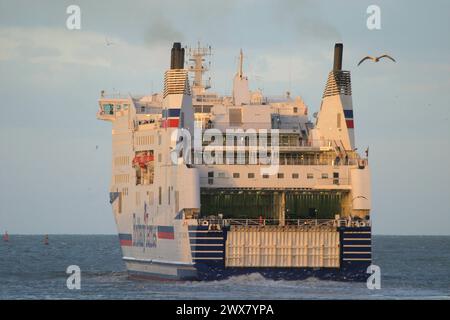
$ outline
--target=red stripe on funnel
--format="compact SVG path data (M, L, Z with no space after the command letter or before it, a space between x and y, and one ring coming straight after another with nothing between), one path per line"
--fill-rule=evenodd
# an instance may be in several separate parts
M354 127L354 121L352 120L346 120L346 124L348 129L353 129Z

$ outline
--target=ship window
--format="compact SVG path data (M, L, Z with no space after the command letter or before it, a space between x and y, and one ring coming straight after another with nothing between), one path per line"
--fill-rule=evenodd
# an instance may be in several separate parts
M299 174L297 173L293 173L292 176L293 179L298 179L299 178Z
M269 175L267 174L263 174L263 179L268 179L269 177Z
M328 173L322 173L321 178L324 179L328 179Z
M161 162L162 160L162 155L160 152L158 155L158 162Z
M240 176L240 174L238 173L233 173L233 178L239 178Z
M112 104L104 104L103 107L104 112L107 114L113 114L114 112L114 108Z
M337 116L337 128L339 128L340 130L341 126L341 113L338 113Z
M298 108L296 107L294 107L293 110L294 113L297 113L298 112Z
M279 179L283 179L284 177L284 173L278 173L277 176Z
M248 178L252 179L255 178L255 174L253 173L248 173Z
M307 175L307 179L313 179L314 177L313 173L308 173Z
M163 188L159 187L159 191L158 198L159 205L163 204L162 203L162 189Z
M339 183L339 172L333 172L333 184L338 185Z
M215 172L211 171L209 172L208 173L208 184L211 185L214 183L214 173Z
M119 193L118 206L118 212L119 214L122 213L122 193Z
M149 204L151 207L154 203L154 193L152 192L148 192L148 198Z
M168 187L168 203L170 206L171 196L170 191L170 187Z

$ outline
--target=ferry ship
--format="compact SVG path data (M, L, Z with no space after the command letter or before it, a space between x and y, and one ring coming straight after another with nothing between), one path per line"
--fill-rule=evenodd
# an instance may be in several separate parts
M354 119L350 72L342 70L343 44L335 43L333 67L328 75L319 110L310 119L309 109L301 97L292 97L288 91L284 97L267 97L259 90L250 90L249 81L243 70L243 55L241 51L230 95L224 96L211 92L210 80L204 81L204 73L210 71L206 62L212 51L199 45L191 49L174 42L170 55L170 68L164 73L164 92L138 96L101 93L97 118L112 123L112 174L110 186L110 200L125 264L130 276L138 278L153 278L171 280L217 280L232 276L257 272L270 279L303 279L309 277L328 279L364 281L369 275L365 272L371 263L371 187L368 154L360 155L355 147Z

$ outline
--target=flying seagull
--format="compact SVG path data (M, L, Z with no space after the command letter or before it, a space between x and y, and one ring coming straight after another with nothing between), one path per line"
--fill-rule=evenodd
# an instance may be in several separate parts
M397 62L393 58L386 54L383 55L378 57L367 56L362 59L358 64L358 66L363 62L366 60L372 60L374 62L378 62L383 58L387 58L393 61L393 62Z
M108 41L107 37L105 37L106 46L109 46L115 44L112 42Z

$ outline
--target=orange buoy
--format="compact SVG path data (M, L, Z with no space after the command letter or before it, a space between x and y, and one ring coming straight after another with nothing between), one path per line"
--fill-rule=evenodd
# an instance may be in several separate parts
M10 241L9 240L9 236L7 231L6 231L3 236L3 240L6 242Z

